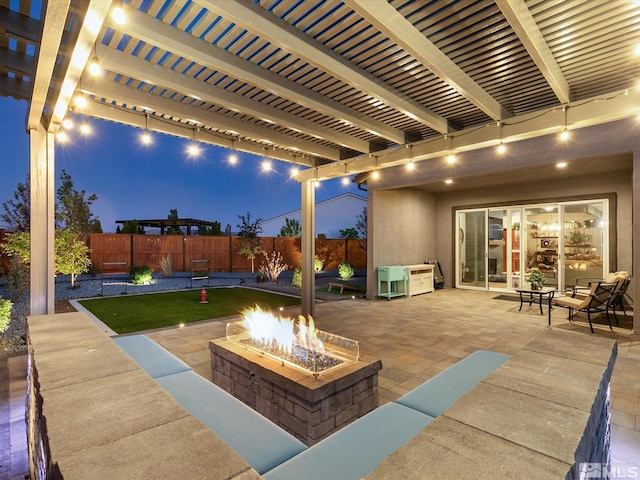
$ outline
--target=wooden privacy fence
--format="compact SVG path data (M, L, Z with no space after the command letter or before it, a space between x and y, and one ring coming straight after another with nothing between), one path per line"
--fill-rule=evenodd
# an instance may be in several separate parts
M190 271L192 260L208 260L210 272L251 272L251 261L244 256L236 254L240 237L232 236L194 236L164 235L160 236L125 234L91 234L87 244L91 249L91 261L99 273L102 263L117 262L127 262L129 266L145 265L156 271L160 271L160 260L166 257L170 257L173 271ZM324 262L324 269L336 269L340 263L347 262L357 269L366 269L366 252L361 249L357 239L316 239L316 256ZM272 237L259 237L262 250L280 252L284 262L292 269L301 266L300 240L294 238ZM264 261L264 256L260 255L254 259L256 272Z

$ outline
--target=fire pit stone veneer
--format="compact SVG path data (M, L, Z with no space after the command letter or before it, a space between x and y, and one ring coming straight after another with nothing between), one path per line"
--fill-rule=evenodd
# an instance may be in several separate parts
M360 359L320 375L316 375L291 367L265 355L243 347L224 338L210 341L212 381L217 385L290 433L310 447L329 435L376 408L378 404L378 372L382 367L381 361L360 355Z

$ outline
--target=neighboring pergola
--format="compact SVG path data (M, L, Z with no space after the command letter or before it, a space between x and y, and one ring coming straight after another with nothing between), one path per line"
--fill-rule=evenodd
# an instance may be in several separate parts
M181 219L145 219L141 220L137 219L125 220L116 220L115 223L124 225L125 224L133 222L142 227L159 228L160 230L160 235L165 235L165 228L170 227L186 227L186 235L192 235L191 226L198 227L202 226L212 227L217 223L215 222L207 221L189 218L183 218Z
M53 266L55 137L70 113L97 118L284 161L303 168L295 178L301 183L302 217L302 314L314 313L314 185L317 181L366 173L373 180L380 170L582 127L602 124L636 115L640 100L637 88L638 61L632 51L640 36L640 10L635 2L586 2L577 0L450 2L429 2L398 0L224 0L103 0L34 2L30 0L0 1L0 94L29 101L26 128L30 136L31 232L31 314L54 313L54 270ZM95 78L88 73L95 59L103 73ZM124 24L112 16L117 7L124 14ZM86 107L71 101L81 97Z

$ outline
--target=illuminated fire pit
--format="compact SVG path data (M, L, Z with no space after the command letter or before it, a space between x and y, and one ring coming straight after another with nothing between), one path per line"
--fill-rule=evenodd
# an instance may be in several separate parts
M213 382L286 430L308 445L312 445L378 406L377 375L382 366L380 360L359 356L359 342L316 329L312 319L299 316L295 319L284 318L256 308L243 313L243 320L227 324L226 338L210 341L212 380Z
M296 320L274 315L257 308L243 312L243 320L227 324L226 331L226 338L235 343L278 360L282 363L315 375L319 375L348 364L359 359L359 342L316 329L312 317L307 319L300 315Z

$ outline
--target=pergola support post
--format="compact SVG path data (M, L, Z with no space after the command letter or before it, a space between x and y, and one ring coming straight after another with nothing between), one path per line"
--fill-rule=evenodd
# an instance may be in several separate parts
M47 132L40 123L36 128L30 129L30 238L30 315L55 314L55 281L54 260L55 222L54 151L55 145L54 134Z
M302 255L301 264L302 276L301 299L301 312L303 316L315 316L315 274L314 269L315 247L315 181L305 181L301 183L301 250Z

